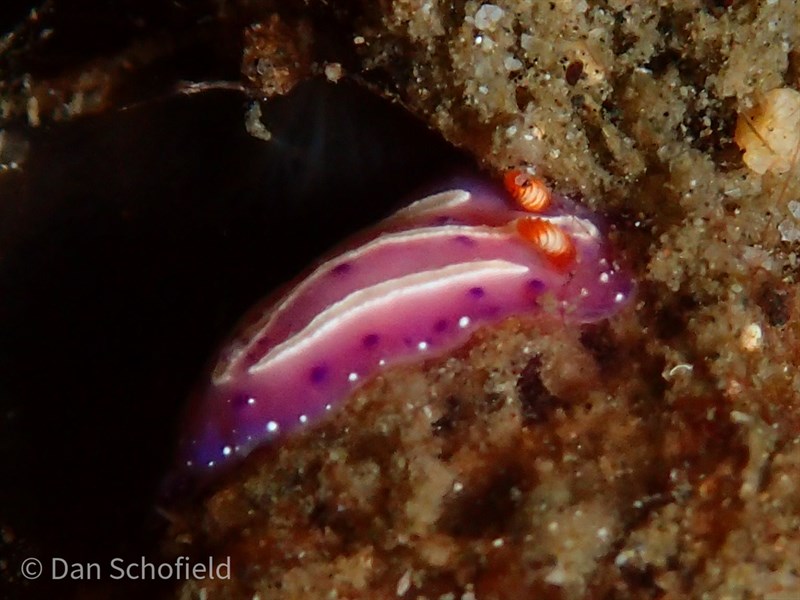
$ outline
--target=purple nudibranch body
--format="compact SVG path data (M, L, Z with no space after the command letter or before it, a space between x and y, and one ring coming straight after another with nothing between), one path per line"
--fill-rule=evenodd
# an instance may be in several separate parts
M595 216L566 198L555 194L549 211L536 216L554 223L570 236L575 247L575 260L568 269L557 269L534 244L520 235L515 223L531 215L513 206L503 189L476 178L451 179L448 189L415 202L354 239L338 253L322 261L288 291L250 317L235 338L227 343L207 381L194 398L179 449L181 469L195 475L213 472L246 456L256 447L313 423L382 369L445 354L464 344L476 329L515 316L547 313L571 323L592 322L612 315L632 297L633 281L615 262Z

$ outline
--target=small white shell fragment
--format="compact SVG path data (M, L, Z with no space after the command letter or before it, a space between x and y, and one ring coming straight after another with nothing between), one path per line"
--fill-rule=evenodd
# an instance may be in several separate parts
M245 119L245 126L248 133L253 137L265 141L271 140L272 134L263 123L261 119L262 115L261 106L259 102L255 101L250 106L247 111Z
M514 72L523 69L523 64L520 60L516 58L511 56L507 56L504 60L504 66L508 72Z
M324 68L324 73L327 80L333 83L337 82L343 77L344 73L343 67L340 63L336 62L327 63Z
M401 597L407 593L411 586L411 578L412 574L411 570L407 570L400 578L398 581L396 589L396 596Z
M800 142L800 92L789 88L777 88L766 93L761 101L750 110L739 115L734 138L737 144L744 151L743 162L753 171L762 175L768 171L779 174L788 172L796 161Z
M502 18L504 14L504 10L498 6L491 4L484 4L476 11L474 19L475 25L479 30L492 30Z
M781 240L785 242L791 242L789 243L800 241L800 228L795 221L788 219L783 219L778 225L778 230L781 236Z
M743 349L749 352L755 351L761 348L763 340L763 333L761 327L756 323L752 323L744 328L740 336L740 343Z

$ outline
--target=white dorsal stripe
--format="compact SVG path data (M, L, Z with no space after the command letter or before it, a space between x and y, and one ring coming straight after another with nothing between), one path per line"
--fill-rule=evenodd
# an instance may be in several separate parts
M510 235L508 231L488 226L446 225L440 226L421 227L382 234L358 247L330 259L322 263L287 294L278 304L267 311L259 320L248 326L247 331L256 331L228 356L223 366L219 364L212 377L215 384L221 384L231 379L238 363L251 349L259 338L260 333L271 328L273 324L285 311L289 310L294 302L321 279L329 275L331 271L341 264L356 262L366 254L392 246L431 240L438 238L463 235L473 239L487 240Z
M443 225L439 226L422 227L380 234L375 238L356 248L334 257L318 266L315 270L288 293L279 304L265 314L261 323L255 323L248 329L259 332L249 338L226 359L224 367L215 372L213 379L215 384L220 384L230 380L240 360L247 355L259 338L260 333L269 329L272 325L298 298L339 265L358 261L362 257L371 252L389 247L453 236L463 235L476 240L487 240L496 239L515 234L510 229L480 225ZM551 216L543 215L538 217L560 226L577 239L595 239L600 236L600 232L591 221L573 216ZM463 190L454 190L431 196L418 202L423 202L439 197L454 196L449 201L458 202L466 201L464 196L457 194ZM468 192L463 192L468 200Z
M327 275L339 265L358 261L363 256L374 251L395 245L402 245L453 236L463 235L473 239L488 240L510 235L507 231L497 228L485 226L446 225L418 228L390 233L385 233L357 248L337 256L321 265L308 277L291 291L287 297L276 307L267 323L268 326L303 293L321 278Z
M509 236L509 232L500 228L485 226L446 225L419 228L383 234L359 247L340 255L322 264L310 275L290 292L287 296L273 311L265 325L265 329L301 295L321 278L328 275L333 269L342 264L356 262L365 255L375 251L396 245L403 245L462 235L476 240L490 240Z
M390 217L390 221L394 221L395 219L421 215L442 208L451 208L465 204L470 201L471 195L468 191L460 189L453 189L431 195L418 200L407 206L399 210Z
M254 374L305 351L318 339L348 320L354 320L364 313L417 296L426 295L454 285L465 284L477 281L484 282L490 278L524 275L530 270L527 266L503 260L488 260L449 265L443 268L419 272L388 280L366 288L353 292L318 315L302 330L270 351L257 363L250 367L249 373Z
M281 303L272 310L269 318L261 329L266 329L302 294L319 280L341 264L355 262L366 254L395 245L401 245L453 236L464 235L471 239L484 240L498 239L509 235L510 231L503 228L479 225L444 225L438 226L424 227L382 234L361 246L337 256L323 263L289 293ZM600 233L591 221L571 216L542 216L541 218L564 228L576 237L590 239L599 237Z
M357 248L336 256L320 265L307 277L294 288L289 293L281 302L267 313L262 323L254 323L248 330L262 332L269 329L272 325L285 311L289 310L294 301L339 265L358 261L365 254L388 247L452 236L464 235L471 239L488 240L495 239L510 235L509 231L498 228L486 226L447 225L418 228L383 234ZM229 356L224 367L214 377L214 383L219 384L231 379L236 365L249 351L258 340L260 334L256 333Z

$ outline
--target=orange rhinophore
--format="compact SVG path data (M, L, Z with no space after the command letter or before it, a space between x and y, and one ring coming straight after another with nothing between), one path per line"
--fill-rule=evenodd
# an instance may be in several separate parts
M504 179L505 188L518 204L525 210L529 212L541 212L549 206L551 199L551 193L544 181L538 178L529 175L518 170L511 170L506 172Z
M575 247L570 237L559 227L551 222L540 218L531 217L522 219L517 222L517 228L520 235L534 244L548 259L553 265L563 270L570 266L575 258L576 252Z

